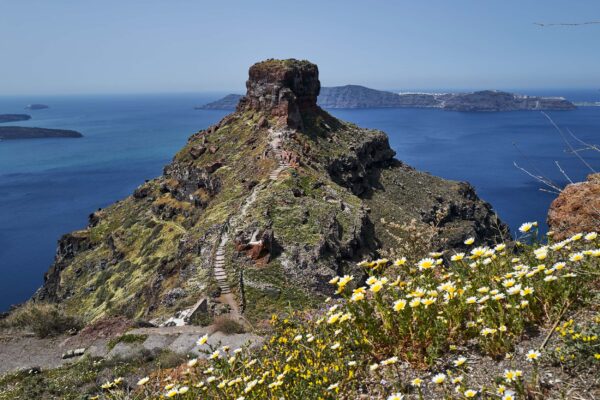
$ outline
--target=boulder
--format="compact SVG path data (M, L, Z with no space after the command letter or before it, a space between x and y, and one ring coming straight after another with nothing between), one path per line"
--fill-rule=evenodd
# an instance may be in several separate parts
M556 240L561 240L576 233L583 232L600 231L600 173L589 175L586 181L568 185L551 204L548 214L547 222Z

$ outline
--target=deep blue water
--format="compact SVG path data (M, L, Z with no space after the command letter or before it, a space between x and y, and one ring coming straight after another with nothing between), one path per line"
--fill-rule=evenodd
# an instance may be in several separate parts
M28 298L42 282L43 274L52 262L57 240L63 233L84 227L91 212L128 195L143 181L158 175L191 134L219 120L227 111L193 110L193 106L219 98L221 93L129 96L0 97L0 113L21 113L25 105L33 102L49 104L51 109L31 111L33 119L14 125L72 129L84 133L83 139L46 139L0 142L0 310ZM557 159L573 181L582 180L589 172L576 158L566 152L561 137L540 112L476 113L461 113L422 109L372 109L368 110L332 110L334 115L362 126L381 129L388 133L398 158L415 167L443 177L472 182L480 196L491 203L502 218L514 229L523 221L536 220L542 222L554 195L540 191L541 185L515 168L514 160L533 172L539 171L564 186L566 181L553 162ZM600 142L600 107L589 107L567 112L550 112L551 117L562 127L568 128L582 140L594 143ZM539 94L563 94L574 100L599 101L600 92L568 92L564 90ZM600 171L600 155L588 152L587 159Z

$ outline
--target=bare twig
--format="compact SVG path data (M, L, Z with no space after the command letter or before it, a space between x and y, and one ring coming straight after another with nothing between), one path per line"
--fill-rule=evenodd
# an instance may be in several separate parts
M568 181L572 184L574 183L562 168L557 160L556 162L555 160L555 165L556 163L557 167L559 170Z
M566 311L570 305L573 301L571 300L572 301L567 301L564 305L555 323L544 340L539 349L541 351L546 345L560 322Z
M596 145L587 143L582 140L574 134L573 134L571 130L567 128L567 132L577 141L586 147L578 150L576 151L593 150L599 152L600 152L600 148Z
M565 143L571 151L590 171L594 173L596 172L583 158L573 147L566 137L566 136L562 130L553 120L548 114L542 111L541 113L546 117L555 128L558 132Z
M551 181L541 175L535 175L530 172L524 168L520 166L515 162L512 162L514 166L522 171L529 176L547 186L554 190L550 191L546 189L542 189L540 190L548 191L552 193L556 193L559 194L563 190Z

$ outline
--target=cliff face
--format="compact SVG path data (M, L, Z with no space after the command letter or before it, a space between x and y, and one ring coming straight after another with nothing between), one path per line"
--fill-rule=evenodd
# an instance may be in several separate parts
M88 228L64 236L59 243L56 259L35 299L60 301L89 320L111 313L162 321L176 315L178 323L190 320L201 299L209 299L209 314L239 309L252 320L291 303L297 306L315 301L315 294L330 294L329 278L354 268L356 262L398 245L398 239L409 243L426 231L431 233L432 248L459 245L469 236L492 240L504 228L487 203L480 201L468 184L444 180L415 170L395 159L384 132L366 129L335 119L315 104L320 90L317 66L302 60L269 60L250 67L247 93L235 111L217 124L195 134L164 170L163 175L140 186L131 196L91 215Z

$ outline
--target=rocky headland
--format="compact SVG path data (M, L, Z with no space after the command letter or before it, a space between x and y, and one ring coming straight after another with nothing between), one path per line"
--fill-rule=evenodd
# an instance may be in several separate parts
M323 87L318 97L318 106L328 109L383 108L437 108L450 111L483 112L515 111L524 110L571 110L576 108L575 104L561 97L545 97L521 95L500 91L488 90L469 93L396 93L378 90L356 85L347 85L335 87ZM221 99L196 108L197 109L234 109L236 103L244 96L231 94Z
M0 140L36 139L41 138L79 138L84 136L80 133L72 130L55 129L11 126L0 126Z
M422 252L451 247L461 248L465 239L472 236L483 242L506 237L506 226L497 218L490 205L479 199L470 184L445 180L414 169L395 158L385 133L338 120L316 105L321 90L317 66L308 61L288 60L265 60L250 67L246 94L239 102L236 110L218 123L193 134L160 176L139 186L132 195L90 215L88 227L65 235L59 240L56 258L34 300L61 303L69 313L76 313L89 322L111 314L148 320L158 325L206 324L220 314L233 313L255 321L291 303L296 308L309 307L333 292L328 280L337 275L356 270L356 261L374 257L427 240Z
M239 101L243 96L236 94L230 94L216 101L200 106L195 107L195 109L204 109L208 110L212 109L217 110L235 110Z
M16 122L21 121L30 120L32 116L25 114L0 114L0 123Z

